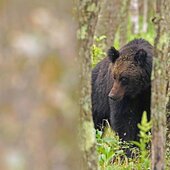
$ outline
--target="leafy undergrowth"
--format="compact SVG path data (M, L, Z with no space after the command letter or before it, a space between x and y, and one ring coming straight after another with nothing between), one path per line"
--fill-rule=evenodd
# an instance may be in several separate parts
M149 170L150 168L150 152L149 145L151 138L150 132L149 132L151 128L151 122L148 122L147 119L146 113L144 112L141 123L137 126L140 128L140 138L139 142L136 142L132 141L127 143L120 140L118 136L112 131L110 127L107 127L104 132L98 131L96 132L97 146L98 159L99 165L101 170ZM127 156L127 155L131 155L132 156ZM129 153L131 154L126 154Z

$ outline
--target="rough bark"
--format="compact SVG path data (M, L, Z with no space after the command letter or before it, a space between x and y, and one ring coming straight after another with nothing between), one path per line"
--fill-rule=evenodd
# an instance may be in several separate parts
M168 44L167 59L167 64L166 68L167 74L167 103L166 107L167 111L167 135L166 133L167 139L166 143L167 147L167 151L169 158L170 156L170 71L169 73L170 67L170 21L167 19L170 17L170 13L167 13L166 16L166 20L169 22L167 26L168 26L168 42L167 40ZM167 162L167 167L170 168L170 162ZM170 11L170 6L169 9Z
M99 15L98 21L96 27L95 36L99 37L105 35L106 37L106 39L103 39L103 43L105 44L105 47L109 47L112 46L114 41L116 32L118 28L120 19L119 17L120 11L120 1L114 0L103 0L101 4L101 9ZM102 49L105 51L108 49Z
M156 26L157 36L156 36L154 45L155 49L155 53L153 67L153 73L152 94L152 118L153 122L152 137L153 135L152 144L152 169L155 170L161 170L165 169L165 150L166 134L165 136L166 124L167 104L169 96L168 96L169 76L168 69L169 71L169 64L167 64L169 61L169 48L168 46L170 29L169 28L169 8L170 2L167 2L170 0L157 0L156 3L157 3L156 16L153 20Z
M91 58L90 53L93 41L96 23L97 23L99 9L99 5L100 1L96 0L81 0L79 3L79 29L78 33L79 43L79 54L81 65L80 72L81 70L81 76L80 103L80 131L81 135L80 139L81 143L82 160L81 165L81 169L86 170L93 170L97 169L97 158L95 144L95 132L93 123L92 119L91 106Z
M165 14L164 15L166 22L167 40L166 48L167 46L166 53L167 60L166 63L166 71L167 77L166 81L167 89L166 87L167 101L166 109L167 113L167 132L166 136L167 138L166 142L167 156L169 156L169 159L167 160L170 160L170 70L169 72L170 68L170 19L169 21L170 15L170 1L165 1L164 4L165 12L164 10ZM168 161L166 166L168 170L169 168L170 170L170 161Z

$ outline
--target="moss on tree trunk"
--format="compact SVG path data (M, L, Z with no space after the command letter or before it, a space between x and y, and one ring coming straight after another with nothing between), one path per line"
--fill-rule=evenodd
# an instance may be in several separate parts
M152 133L153 137L152 142L152 169L155 170L161 170L165 169L165 154L166 132L166 123L167 105L169 98L168 89L170 77L169 76L169 56L168 58L169 51L169 47L170 41L169 37L170 33L170 28L169 19L170 15L169 11L170 7L170 1L166 0L157 0L157 9L155 18L153 20L155 24L157 33L154 46L155 48L155 53L153 65L153 72L152 76L153 80L152 85L152 114L153 126Z
M82 158L81 167L81 169L86 170L93 170L97 169L97 157L95 145L95 132L92 119L91 106L91 51L91 47L93 43L93 39L95 30L95 27L97 22L99 9L99 5L100 1L96 0L81 0L78 5L79 23L78 37L79 41L79 54L81 66L80 71L81 71L81 75L80 102L80 142L81 142L80 146Z

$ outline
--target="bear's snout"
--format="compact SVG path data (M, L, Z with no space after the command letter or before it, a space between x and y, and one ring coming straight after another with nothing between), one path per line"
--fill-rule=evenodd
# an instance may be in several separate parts
M108 95L110 99L115 100L113 101L117 101L121 98L120 97L112 95L109 93L109 95Z
M118 101L122 99L122 97L117 94L114 94L111 90L108 96L109 98L115 101Z
M108 96L109 98L115 101L119 101L123 99L124 95L124 91L125 92L123 87L121 86L120 82L114 82L114 84Z

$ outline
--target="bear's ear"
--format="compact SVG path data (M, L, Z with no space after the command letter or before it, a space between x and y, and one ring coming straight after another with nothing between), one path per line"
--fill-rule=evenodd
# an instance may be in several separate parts
M117 50L113 47L112 47L108 50L107 54L111 62L114 63L115 61L119 56L119 51Z
M143 49L139 49L136 53L134 58L137 63L141 66L145 66L144 65L146 61L147 56L147 52Z

